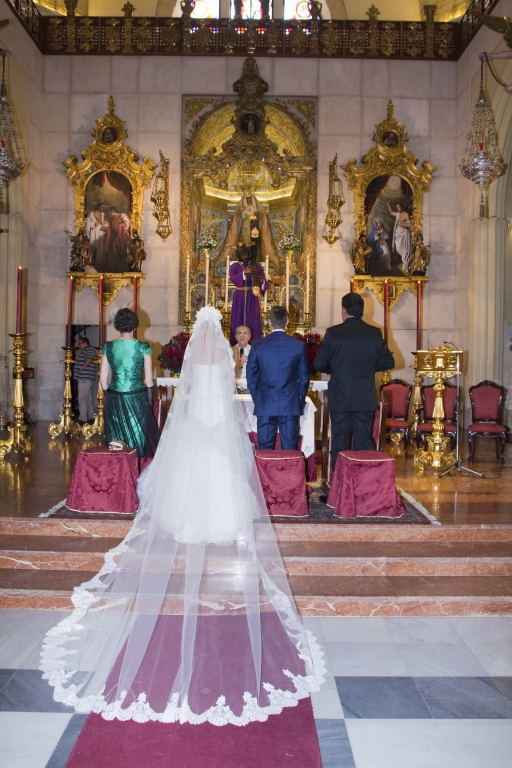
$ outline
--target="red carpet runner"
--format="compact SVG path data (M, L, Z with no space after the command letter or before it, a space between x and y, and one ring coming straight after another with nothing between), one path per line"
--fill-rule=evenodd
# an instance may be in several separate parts
M280 715L272 716L264 723L253 723L245 727L227 726L217 727L207 723L199 726L152 723L139 724L134 722L105 721L98 715L89 715L67 763L67 768L287 768L321 768L322 764L310 699L304 699L295 707L285 709Z

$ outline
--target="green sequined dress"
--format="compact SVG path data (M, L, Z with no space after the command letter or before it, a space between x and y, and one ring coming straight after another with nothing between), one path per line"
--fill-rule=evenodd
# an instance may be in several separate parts
M107 442L114 440L120 440L137 451L139 457L153 457L158 441L158 427L148 397L148 391L144 383L144 357L151 354L149 343L132 339L118 339L106 343L103 350L111 367L112 379L105 396L105 429Z

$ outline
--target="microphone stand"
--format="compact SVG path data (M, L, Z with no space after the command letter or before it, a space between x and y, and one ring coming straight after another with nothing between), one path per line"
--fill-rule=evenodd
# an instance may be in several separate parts
M464 399L462 396L463 387L461 382L462 374L459 363L456 374L457 388L456 434L456 439L455 462L449 467L439 474L439 477L444 477L454 470L457 472L464 473L471 476L479 478L484 478L484 474L473 469L467 466L463 463L461 448L461 442L460 435L463 430L464 420Z

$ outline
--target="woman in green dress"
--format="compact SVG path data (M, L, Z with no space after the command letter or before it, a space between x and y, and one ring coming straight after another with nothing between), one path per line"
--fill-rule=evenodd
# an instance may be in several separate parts
M158 441L158 429L150 403L149 390L153 385L152 363L150 344L135 339L134 332L138 325L138 317L131 309L125 308L118 311L114 320L114 325L121 338L106 343L103 349L100 378L100 383L105 393L105 429L107 442L117 440L136 450L139 458L148 458L154 455Z

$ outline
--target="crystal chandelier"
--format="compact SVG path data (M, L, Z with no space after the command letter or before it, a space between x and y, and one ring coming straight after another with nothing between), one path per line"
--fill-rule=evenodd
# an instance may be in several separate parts
M8 100L6 74L6 51L0 49L0 54L2 58L2 76L0 86L0 213L8 213L8 191L9 183L21 173L25 166L22 142L16 126L14 111Z
M490 184L505 173L507 166L500 151L495 120L491 105L485 85L484 76L484 54L481 58L481 68L480 91L473 113L471 130L468 135L465 154L459 167L463 176L479 186L480 192L480 218L489 218L488 192Z

